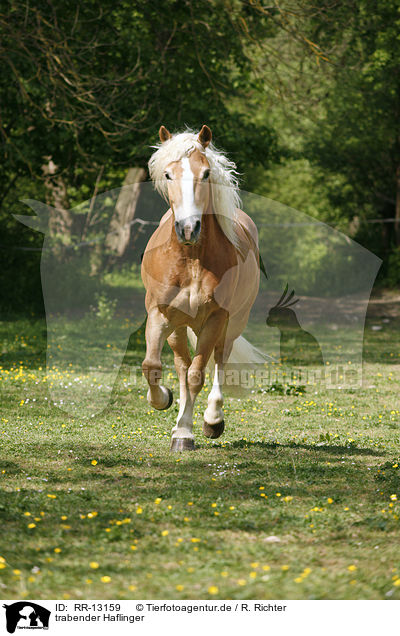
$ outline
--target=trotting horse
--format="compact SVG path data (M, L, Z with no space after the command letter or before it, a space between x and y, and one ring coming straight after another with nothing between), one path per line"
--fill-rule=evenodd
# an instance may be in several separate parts
M147 399L151 406L160 410L169 408L173 400L172 391L161 384L161 352L166 339L172 349L180 386L179 411L176 424L172 430L171 451L194 450L193 422L192 417L195 400L204 383L206 366L213 355L214 361L214 379L204 416L203 432L209 438L218 438L224 430L223 395L222 391L224 363L229 362L264 362L257 350L240 335L245 327L259 287L258 231L252 220L238 208L240 203L235 165L213 146L211 130L205 124L198 134L187 131L173 136L163 125L159 131L160 143L149 161L149 172L156 188L171 205L147 244L142 263L142 278L146 291L146 308L148 315L146 330L146 354L142 367L149 386ZM192 361L188 345L188 327L195 335L195 353Z

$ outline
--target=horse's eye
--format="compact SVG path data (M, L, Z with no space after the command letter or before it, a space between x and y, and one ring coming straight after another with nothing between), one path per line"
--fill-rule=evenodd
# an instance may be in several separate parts
M167 171L165 174L165 176L167 180L171 180L171 177Z
M208 169L207 168L203 174L202 180L207 180L209 178L210 174L210 170Z

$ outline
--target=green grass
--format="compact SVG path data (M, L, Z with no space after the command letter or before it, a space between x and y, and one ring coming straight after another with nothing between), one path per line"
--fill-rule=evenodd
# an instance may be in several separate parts
M100 415L86 419L74 418L51 406L48 392L50 383L58 381L60 372L45 371L45 322L22 320L0 324L0 342L4 343L1 376L0 450L0 593L3 598L210 598L284 598L351 599L400 598L400 558L398 548L400 537L400 460L399 437L400 323L395 320L378 333L366 328L364 386L361 390L328 390L309 384L300 395L256 391L240 399L226 398L226 430L222 439L212 442L202 436L201 426L208 390L203 390L197 403L195 431L198 449L193 453L178 455L169 453L169 434L177 414L176 402L168 412L156 412L145 402L146 388L141 379L135 383L129 367L143 358L140 343L133 341L115 385L110 406ZM177 396L175 373L169 381Z

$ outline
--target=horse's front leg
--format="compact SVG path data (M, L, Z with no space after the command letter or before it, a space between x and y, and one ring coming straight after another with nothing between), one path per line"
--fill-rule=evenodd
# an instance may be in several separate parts
M146 329L146 356L142 364L142 369L149 385L149 389L147 395L147 399L150 405L159 410L167 409L171 406L173 399L172 392L160 383L162 375L161 352L166 339L169 336L173 329L167 319L157 308L153 308L148 314Z
M168 342L174 353L174 361L180 385L180 406L176 424L172 430L171 451L194 450L194 436L192 432L192 428L193 402L188 388L187 373L192 361L188 347L187 334L187 328L184 326L176 329L168 338Z
M226 360L232 348L232 343L225 343L222 337L215 347L214 355L215 361L213 384L212 388L208 397L208 405L204 413L203 431L206 437L215 439L221 436L224 430L223 394L222 389L224 381L224 355Z
M195 355L188 369L187 364L189 359L186 355L182 356L182 350L180 356L183 362L180 378L186 375L186 385L181 385L183 390L177 423L172 432L171 450L185 450L194 448L194 437L192 432L193 422L193 412L195 401L204 383L206 366L211 354L221 337L226 327L227 317L226 311L222 310L218 310L209 317L205 323L199 335Z

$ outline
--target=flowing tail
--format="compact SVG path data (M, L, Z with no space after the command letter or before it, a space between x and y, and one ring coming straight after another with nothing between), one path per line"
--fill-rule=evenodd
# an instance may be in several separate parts
M231 353L227 362L229 365L230 363L237 364L262 364L276 360L272 357L267 355L255 347L242 336L240 336L234 341ZM191 328L187 328L190 345L196 350L197 341L197 337ZM212 355L207 366L209 368L213 368L214 364L214 360Z

